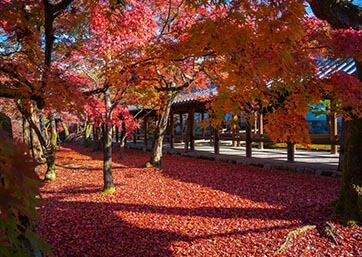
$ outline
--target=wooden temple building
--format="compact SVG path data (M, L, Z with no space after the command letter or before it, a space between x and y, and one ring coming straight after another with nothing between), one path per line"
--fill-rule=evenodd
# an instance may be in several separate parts
M200 95L207 96L213 93L211 88L195 93L181 94L173 102L170 114L167 133L164 141L168 143L171 149L174 148L175 142L184 143L185 151L191 151L195 150L197 140L205 140L210 142L214 147L214 152L218 155L220 148L220 141L226 140L231 141L230 146L238 146L245 145L247 158L252 156L252 146L258 147L259 149L263 149L265 143L271 141L267 134L264 133L263 122L263 115L256 113L253 124L250 124L243 119L239 120L239 126L231 126L226 122L218 127L212 127L208 121L209 114L207 111L207 102L198 100ZM146 147L152 145L153 130L157 119L155 110L144 110L140 116L143 117L143 124L135 133L133 140L135 144L143 143ZM312 144L319 144L330 145L330 150L332 154L336 154L339 143L339 138L337 126L337 117L336 113L330 113L329 118L329 134L310 134ZM325 67L319 75L322 78L331 72L342 69L352 74L356 69L352 60L344 61L338 64L332 63L324 63ZM287 144L287 160L293 162L296 148L294 144ZM133 109L133 114L137 111ZM229 121L233 118L229 116ZM334 66L329 69L328 66Z

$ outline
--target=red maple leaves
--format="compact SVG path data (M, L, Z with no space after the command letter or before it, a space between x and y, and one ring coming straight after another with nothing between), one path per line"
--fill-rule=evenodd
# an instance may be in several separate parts
M58 156L58 170L59 178L57 182L44 184L42 190L43 205L39 210L43 220L39 230L53 246L55 253L59 256L270 256L284 243L287 233L305 225L317 225L316 229L307 232L294 240L281 256L359 256L362 251L362 230L358 228L349 228L333 223L337 228L339 245L335 245L322 235L322 224L328 217L332 208L329 203L337 197L339 179L274 171L266 171L262 169L209 161L172 156L165 156L164 166L161 171L150 168L141 168L148 156L144 152L128 151L126 160L114 161L114 177L117 190L113 195L104 195L97 193L101 183L101 153L95 153L73 144L70 148L62 148Z
M91 122L92 122L98 126L102 124L109 123L118 127L121 128L123 123L125 124L125 127L128 134L129 135L133 133L134 129L138 128L139 124L134 118L132 114L130 114L127 108L121 105L116 105L112 111L112 116L110 120L107 120L106 116L107 112L104 102L101 101L92 97L91 96L88 100L87 104L84 108Z

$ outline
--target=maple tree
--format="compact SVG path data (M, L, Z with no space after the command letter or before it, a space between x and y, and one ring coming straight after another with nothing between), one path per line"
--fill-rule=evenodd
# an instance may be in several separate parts
M72 83L68 83L70 79L60 75L57 67L51 66L52 62L52 55L55 39L55 30L54 21L61 16L72 1L68 0L61 1L54 3L50 1L42 1L42 5L39 1L1 1L1 7L3 11L0 18L1 23L2 45L0 73L2 86L0 96L7 98L14 99L16 104L29 126L30 134L36 134L38 140L41 146L40 152L44 154L48 168L48 171L45 178L51 180L55 180L56 131L54 117L54 109L63 108L68 105L68 101L74 93L74 88ZM51 133L50 138L47 138L43 128L42 119L39 120L38 111L43 115L47 113L50 121ZM57 86L64 83L68 86ZM43 12L44 16L38 15ZM30 142L35 142L31 138ZM34 146L30 146L33 150Z
M150 158L146 165L158 166L162 166L162 149L164 137L170 116L171 104L172 106L174 100L179 93L185 90L191 90L191 87L203 85L201 74L200 76L200 71L195 63L195 59L193 60L188 60L188 62L177 62L162 64L159 63L154 66L153 73L150 73L143 78L153 81L153 87L156 92L157 101L156 102L157 109L156 110L158 117L153 137L152 148Z
M311 7L317 17L328 22L334 29L332 50L338 55L354 57L357 70L356 72L358 80L348 75L339 73L332 77L331 81L338 91L342 88L343 93L346 97L342 103L348 105L343 108L347 111L351 118L348 124L347 138L345 144L345 154L343 164L343 176L339 199L337 205L337 210L348 220L362 222L362 207L361 203L362 195L362 169L359 163L359 159L362 153L361 141L362 139L362 128L361 107L360 91L362 87L362 60L361 56L362 34L362 7L356 5L349 1L319 0L310 0Z
M95 124L98 129L102 130L103 149L104 155L103 171L104 185L102 191L109 193L114 192L114 185L112 175L112 126L117 126L123 134L121 141L121 155L122 153L126 137L131 135L137 124L127 110L126 106L132 103L132 96L134 96L129 84L132 79L132 69L143 62L146 43L152 38L155 33L155 26L152 14L148 6L141 1L129 1L126 3L118 3L110 1L102 1L100 4L95 6L90 12L88 37L83 41L84 45L77 51L72 51L72 58L78 64L74 68L83 69L83 74L91 77L94 81L93 86L88 84L88 89L84 89L83 95L88 96L86 109L90 118ZM100 93L102 93L98 99L95 95Z
M157 120L154 132L150 159L145 165L158 166L162 166L162 147L164 137L170 116L171 106L176 96L181 92L204 87L206 84L202 72L200 62L197 57L193 54L192 50L195 46L186 45L185 42L189 35L189 28L194 24L202 19L201 15L206 13L204 8L200 8L188 6L184 1L173 0L171 1L150 1L150 8L152 9L158 32L150 43L150 48L147 54L150 61L136 69L136 79L132 82L139 85L141 91L147 92L148 103L145 106L156 108L157 116Z
M346 146L346 159L356 161L345 161L344 174L339 205L345 216L355 220L361 220L359 201L361 188L361 172L356 163L362 150L354 147L353 142L359 142L361 103L359 98L361 78L361 35L360 8L349 1L313 0L311 6L317 16L328 21L335 30L319 25L313 31L313 24L306 23L304 2L299 0L259 1L236 0L232 1L187 1L195 5L188 6L182 1L101 1L97 4L87 1L62 0L58 1L24 1L0 1L3 11L0 16L3 39L1 44L6 46L2 52L0 63L1 96L17 100L16 104L38 137L46 156L49 172L46 177L55 180L54 166L56 149L54 111L67 105L66 100L82 97L78 92L80 82L67 72L71 67L64 56L64 49L71 45L79 48L79 58L84 56L100 70L101 91L105 105L105 136L107 148L105 164L105 188L114 188L111 176L111 130L112 110L122 101L134 97L141 102L141 95L155 99L160 106L161 113L150 163L154 165L160 164L162 155L161 147L171 105L177 91L195 84L201 68L218 84L218 96L211 106L219 116L228 111L265 112L267 123L266 129L274 140L293 143L300 142L308 143L308 131L305 119L308 103L319 101L327 94L339 103L344 114L351 119ZM338 72L326 81L318 80L315 59L318 54L333 56L353 56L356 61L358 79ZM45 138L40 127L34 119L35 107L50 115L51 139ZM54 49L58 53L56 66L51 60ZM82 48L72 42L88 43ZM81 28L84 24L90 25L88 32ZM72 30L69 25L76 25L75 32L70 36ZM57 29L61 33L55 39ZM62 46L56 42L66 42Z
M103 137L102 135L104 157L103 170L104 185L102 191L106 193L111 193L115 190L112 175L112 127L115 126L119 127L123 135L121 139L120 152L120 157L124 158L124 142L127 136L132 136L133 131L137 128L138 125L132 116L126 108L116 103L111 104L111 97L107 91L104 94L103 102L93 98L88 99L89 103L86 107L86 111L88 115L90 124L103 130Z
M359 120L361 116L361 84L359 79L341 72L335 73L326 82L319 79L316 72L318 58L354 57L358 68L357 74L360 78L359 63L361 55L360 8L347 1L311 1L312 10L318 8L320 17L340 22L331 23L335 30L331 30L324 24L305 18L304 1L214 1L228 10L224 16L209 20L194 27L194 40L199 42L200 49L214 49L220 59L211 60L217 68L213 67L213 71L217 73L218 81L218 96L212 105L223 116L220 110L238 112L242 109L249 113L256 110L266 110L266 131L276 141L308 143L308 128L305 118L309 102L317 102L326 97L332 98L341 106L343 116ZM340 203L348 210L342 214L349 219L361 221L359 202L361 195L361 172L356 165L345 164ZM346 144L346 154L356 161L361 152L357 147L349 148L350 138ZM208 1L190 1L197 4L208 4ZM358 134L358 125L352 130ZM361 139L354 138L355 143ZM348 134L351 136L352 128ZM345 175L351 173L355 175Z

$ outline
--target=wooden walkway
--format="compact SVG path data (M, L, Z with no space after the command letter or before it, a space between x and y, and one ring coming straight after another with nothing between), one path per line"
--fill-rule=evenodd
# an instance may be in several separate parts
M200 140L195 141L195 151L186 151L183 143L174 143L174 149L171 149L168 143L165 143L163 148L164 153L211 160L227 162L238 164L255 166L264 168L270 170L285 170L293 172L340 177L342 172L337 171L338 165L338 154L334 154L324 151L315 151L297 150L295 153L295 162L287 162L287 149L261 149L253 148L252 157L250 158L245 157L245 147L232 147L230 142L226 141L222 141L220 145L220 153L215 155L213 146L208 141ZM132 142L127 142L127 147L146 151L150 149L150 145L146 146L143 141L140 141L135 144Z

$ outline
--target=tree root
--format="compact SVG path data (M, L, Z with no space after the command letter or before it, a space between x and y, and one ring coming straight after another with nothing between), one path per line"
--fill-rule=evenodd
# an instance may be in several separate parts
M338 240L337 241L338 234L336 229L332 224L327 221L323 224L323 232L327 238L333 242L334 244L339 245Z
M274 252L274 256L275 255L282 253L285 249L289 247L292 241L300 235L310 230L312 230L316 228L316 226L314 225L307 225L302 227L301 227L289 232L286 237L286 239L284 243L279 247L279 249Z

